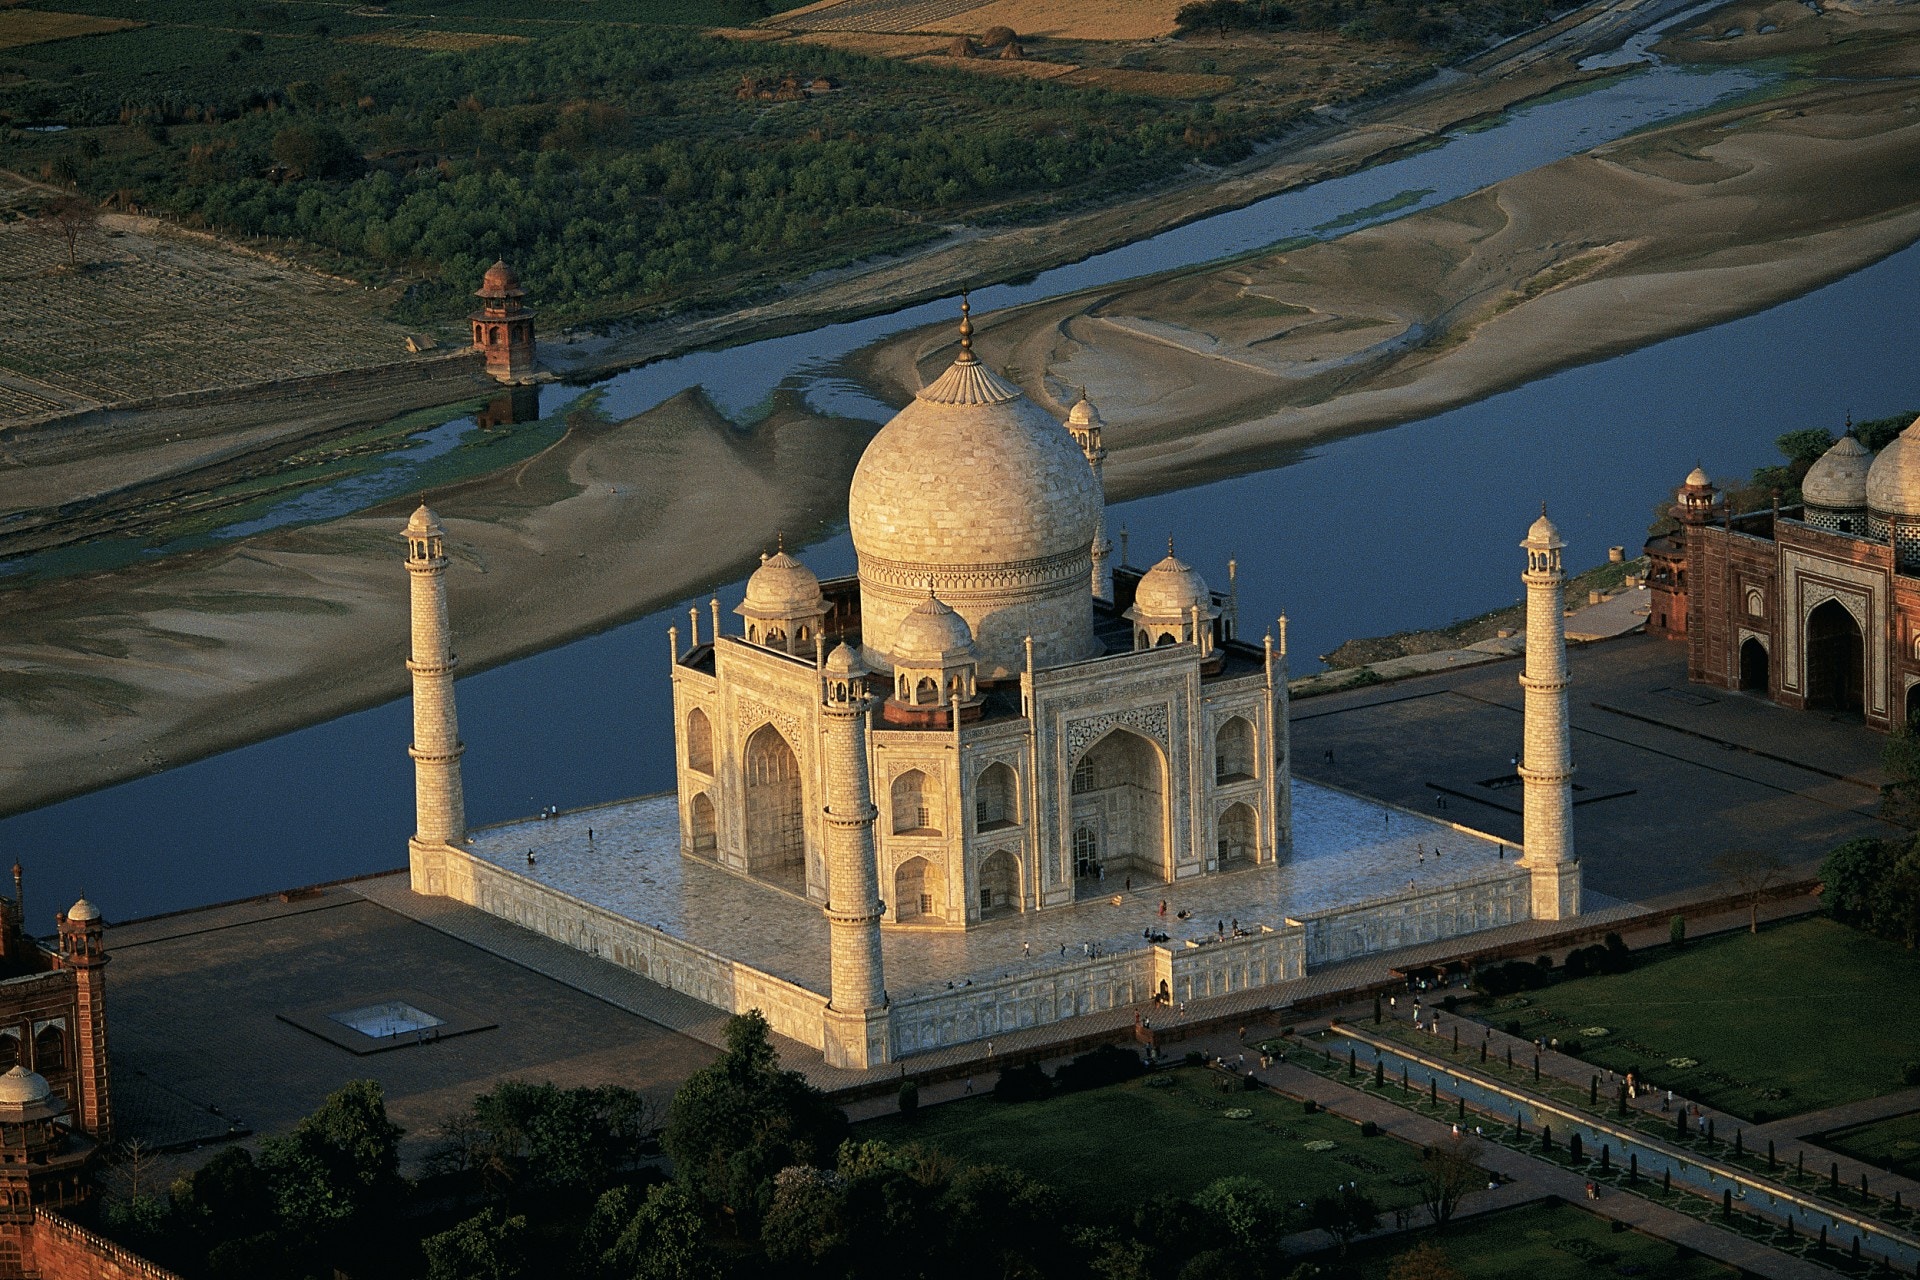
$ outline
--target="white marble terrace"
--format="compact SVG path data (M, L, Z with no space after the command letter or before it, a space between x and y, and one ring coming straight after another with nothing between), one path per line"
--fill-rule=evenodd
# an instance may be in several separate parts
M1506 866L1517 850L1399 809L1294 779L1295 844L1286 862L1174 884L1137 884L1113 905L1107 897L1085 898L1075 907L1001 918L969 930L885 930L886 986L895 999L1084 960L1083 943L1112 954L1149 946L1142 931L1151 926L1170 935L1171 945L1214 933L1217 923L1278 926L1288 916L1357 904L1407 891L1443 888ZM524 819L475 830L470 847L475 855L509 871L817 992L828 991L827 927L819 908L792 893L680 855L674 795L663 794L565 813L554 819ZM1163 897L1169 906L1164 920L1157 913Z

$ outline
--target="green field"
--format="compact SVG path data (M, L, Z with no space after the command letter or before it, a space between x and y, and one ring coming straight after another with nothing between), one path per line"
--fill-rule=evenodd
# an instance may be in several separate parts
M1214 1084L1225 1077L1205 1069L1183 1068L1155 1078L1172 1080L1169 1087L1149 1087L1145 1079L1033 1103L1002 1103L988 1098L929 1107L913 1117L876 1120L859 1126L859 1137L932 1145L967 1163L1008 1165L1051 1184L1090 1214L1107 1214L1127 1200L1142 1202L1159 1195L1189 1196L1220 1178L1242 1174L1266 1181L1285 1205L1296 1206L1354 1179L1386 1209L1419 1203L1418 1150L1385 1136L1362 1138L1356 1125L1323 1112L1306 1116L1299 1104L1267 1092L1218 1092ZM1331 1141L1331 1150L1308 1151L1305 1143ZM1228 1109L1247 1109L1250 1117L1226 1118Z
M1910 1114L1826 1134L1817 1139L1818 1144L1838 1153L1909 1178L1920 1177L1920 1114Z
M1440 1234L1425 1233L1356 1248L1351 1259L1366 1280L1385 1278L1394 1258L1419 1242L1431 1241L1443 1249L1462 1280L1583 1280L1602 1275L1639 1275L1664 1280L1705 1280L1736 1275L1736 1271L1671 1243L1635 1231L1613 1232L1608 1221L1561 1201L1553 1200L1459 1222Z
M1529 1038L1579 1039L1584 1059L1619 1071L1638 1066L1653 1081L1714 1108L1757 1121L1816 1110L1901 1089L1903 1064L1920 1059L1920 1024L1905 1015L1905 1002L1920 980L1920 955L1822 917L1688 945L1678 953L1662 949L1623 974L1569 980L1523 995L1478 1003L1473 1014ZM1695 1067L1671 1066L1670 1059L1693 1059ZM1590 1028L1606 1028L1605 1036L1584 1034Z

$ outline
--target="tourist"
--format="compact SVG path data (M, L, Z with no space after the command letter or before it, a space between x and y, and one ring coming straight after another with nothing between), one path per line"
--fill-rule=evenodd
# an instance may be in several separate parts
M1031 941L1023 941L1023 958L1031 958Z
M536 864L536 858L534 850L529 849L526 856L528 865L532 866Z
M587 830L587 837L590 843L593 843L594 835L593 828L589 827Z
M1673 1098L1673 1092L1670 1088L1665 1091L1665 1095L1662 1106L1663 1113L1670 1111Z
M1160 918L1164 918L1167 914L1168 904L1164 899L1159 902L1158 914Z
M965 1078L964 1093L969 1094L973 1093L973 1081L970 1074Z
M1131 879L1130 875L1125 878L1123 889L1129 893L1131 890Z
M1596 1184L1590 1180L1585 1183L1585 1193L1588 1200L1596 1201L1599 1197Z

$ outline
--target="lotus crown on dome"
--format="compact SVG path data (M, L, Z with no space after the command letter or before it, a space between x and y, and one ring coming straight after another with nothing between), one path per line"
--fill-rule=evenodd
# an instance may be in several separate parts
M1861 441L1849 433L1843 436L1810 467L1801 485L1804 501L1810 506L1844 510L1868 506L1868 475L1873 457Z
M1868 470L1867 491L1867 506L1873 511L1888 515L1920 518L1920 418L1913 423L1877 454Z
M1195 606L1208 616L1213 614L1211 594L1203 576L1169 551L1168 555L1148 570L1137 585L1131 615L1143 618L1185 619Z
M935 664L958 658L971 658L974 651L972 634L965 618L932 594L909 612L896 633L893 655L897 662Z
M781 549L765 559L747 581L745 601L735 612L758 617L775 618L795 618L825 612L825 603L817 576L801 562Z
M47 1100L51 1095L50 1085L43 1077L18 1065L0 1075L0 1104L11 1105L26 1105Z

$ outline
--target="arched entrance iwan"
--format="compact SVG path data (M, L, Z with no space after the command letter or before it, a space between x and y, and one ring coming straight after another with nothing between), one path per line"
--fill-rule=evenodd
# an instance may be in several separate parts
M1165 880L1169 877L1167 850L1167 792L1165 755L1156 743L1127 729L1115 729L1094 745L1076 763L1073 773L1071 830L1076 833L1076 869L1085 878L1089 871L1104 891L1107 880L1117 876ZM1085 852L1093 852L1093 867L1085 866ZM1092 840L1079 839L1081 832L1092 832Z
M1864 692L1864 644L1860 625L1839 600L1828 600L1815 608L1807 618L1805 647L1807 704L1809 708L1852 714L1861 712Z
M805 884L805 854L801 786L798 763L794 751L771 724L762 726L748 740L745 752L745 802L747 868L750 875L784 883Z

